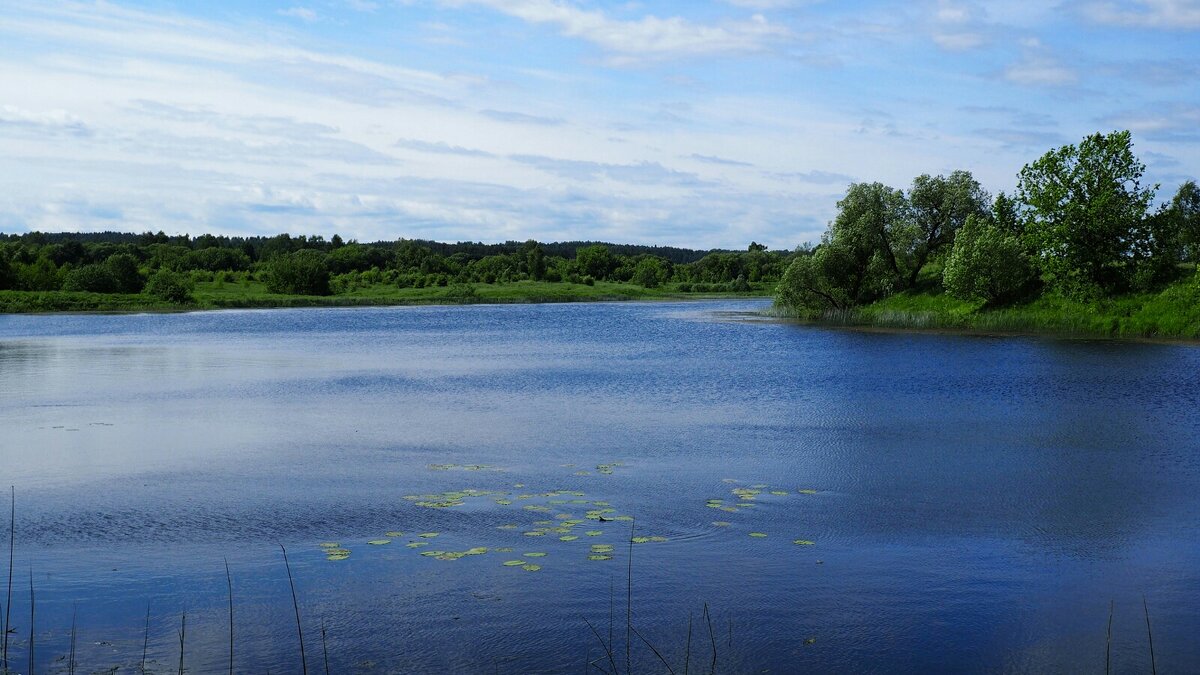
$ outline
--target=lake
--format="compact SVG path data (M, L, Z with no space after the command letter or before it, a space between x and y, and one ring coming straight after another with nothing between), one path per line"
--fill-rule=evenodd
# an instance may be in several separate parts
M38 672L65 672L74 613L79 672L140 666L148 611L147 671L177 670L183 613L187 672L227 671L229 642L226 560L232 577L237 671L290 673L301 669L292 596L279 545L288 548L310 670L325 672L321 628L332 672L584 672L588 659L611 671L601 640L613 635L613 660L624 671L628 590L633 627L676 669L709 670L715 645L718 672L1103 672L1111 605L1113 672L1150 672L1145 597L1158 672L1200 672L1200 349L1194 345L837 330L759 319L765 301L739 301L236 311L179 314L0 316L0 484L16 489L15 574L9 655L16 672L27 670L30 574L36 591L35 648ZM666 670L636 634L628 655L637 673Z

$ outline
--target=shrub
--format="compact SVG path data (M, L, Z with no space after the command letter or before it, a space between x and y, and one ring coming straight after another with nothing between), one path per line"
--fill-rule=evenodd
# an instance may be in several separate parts
M1013 299L1024 289L1034 276L1033 263L1025 253L1017 236L988 221L971 217L958 233L943 272L943 284L952 297L967 301L983 300L989 304Z
M330 291L330 273L323 254L313 249L303 249L293 253L278 255L268 263L266 273L266 284L269 291L276 293L307 295L328 295Z
M144 288L146 294L161 300L177 304L191 304L194 300L192 294L194 286L190 276L163 268L151 275Z
M68 291L78 291L100 293L113 293L118 292L118 280L106 265L98 264L88 264L69 271L63 282L62 289Z

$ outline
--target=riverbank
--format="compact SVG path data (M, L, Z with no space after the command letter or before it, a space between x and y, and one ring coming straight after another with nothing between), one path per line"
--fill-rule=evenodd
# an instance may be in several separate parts
M239 282L200 282L196 284L193 303L173 304L142 294L110 294L57 291L0 291L0 313L117 312L176 311L241 308L322 307L573 302L723 298L744 297L768 297L774 292L774 284L753 284L747 292L715 291L703 286L701 291L681 291L676 284L652 289L626 283L596 282L592 285L525 281L496 284L462 284L442 287L402 288L386 284L366 286L335 295L321 296L290 295L270 293L260 281Z
M1157 293L1131 294L1087 302L1074 301L1050 293L1028 303L991 308L975 303L956 300L938 289L901 293L861 308L828 311L814 320L820 324L902 330L928 330L1015 334L1041 334L1083 337L1200 340L1200 280L1192 278L1180 281Z

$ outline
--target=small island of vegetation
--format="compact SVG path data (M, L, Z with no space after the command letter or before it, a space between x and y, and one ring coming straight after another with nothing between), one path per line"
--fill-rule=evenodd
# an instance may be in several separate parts
M1113 337L1199 338L1200 327L1200 189L1194 181L1185 181L1167 203L1152 209L1158 187L1141 185L1145 167L1134 155L1129 131L1090 135L1077 144L1052 150L1020 171L1016 194L991 197L968 171L916 178L907 192L878 183L853 183L838 205L839 211L818 245L800 250L785 272L776 297L776 308L783 314L822 322L883 327L1062 333Z

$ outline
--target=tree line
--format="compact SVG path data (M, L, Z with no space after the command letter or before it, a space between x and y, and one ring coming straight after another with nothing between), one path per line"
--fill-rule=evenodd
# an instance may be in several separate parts
M0 235L0 290L146 293L171 302L189 302L197 281L262 281L272 293L328 296L387 283L402 288L524 281L565 282L593 285L598 281L627 282L650 288L673 284L681 291L749 291L752 284L777 283L793 254L771 251L754 242L744 251L700 251L678 248L575 242L545 244L535 241L489 244L462 242L455 244L403 239L363 244L334 237L277 235L273 237L169 236L163 233L33 233Z
M906 192L877 182L851 184L819 245L800 248L781 279L777 294L777 304L796 314L817 317L829 311L855 308L904 291L943 291L961 300L992 306L1028 301L1048 292L1083 301L1159 289L1188 273L1200 259L1200 190L1194 180L1183 183L1169 201L1153 208L1159 185L1143 186L1145 167L1134 155L1129 131L1089 135L1080 142L1052 150L1019 171L1016 193L990 196L967 170L937 176L919 175Z

